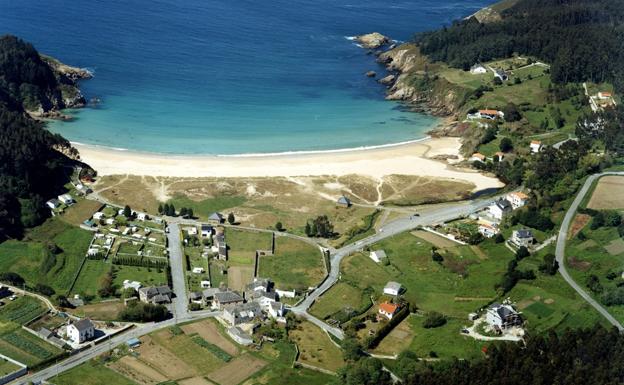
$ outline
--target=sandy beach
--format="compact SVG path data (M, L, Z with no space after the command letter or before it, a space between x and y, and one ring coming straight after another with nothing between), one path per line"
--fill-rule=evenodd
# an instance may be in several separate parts
M244 156L208 156L166 155L143 153L111 149L79 144L72 144L79 150L82 160L95 169L101 175L115 175L124 174L148 176L191 177L258 177L336 175L359 174L377 178L392 174L415 175L467 181L475 184L475 191L504 185L496 178L484 175L473 170L456 168L443 161L435 160L430 158L439 155L459 155L460 142L458 138L433 138L418 142L380 148L346 151L299 154Z

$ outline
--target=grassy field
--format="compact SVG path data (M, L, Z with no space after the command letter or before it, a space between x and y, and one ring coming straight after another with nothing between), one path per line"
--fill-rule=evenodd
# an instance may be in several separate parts
M606 176L599 179L588 203L586 207L593 209L624 209L624 177L618 176Z
M326 319L346 309L347 311L352 310L359 309L367 303L371 303L366 294L365 294L358 288L344 282L340 282L335 285L327 292L316 301L310 312L315 316L321 319Z
M275 254L271 256L261 256L259 263L259 276L266 277L272 280L277 288L284 289L293 289L304 290L311 286L315 286L321 282L325 275L325 269L323 257L320 251L317 247L295 239L283 237L277 237Z
M342 350L334 344L323 330L311 323L304 321L297 325L294 330L289 331L289 336L292 341L296 343L299 349L300 354L297 360L303 363L335 372L345 364L342 358Z
M81 198L78 198L76 203L66 210L64 212L59 218L71 225L78 226L86 220L91 218L94 213L100 209L103 205L99 202Z
M37 283L47 284L53 288L59 293L65 293L69 288L85 255L92 237L92 233L70 225L57 218L52 218L40 226L30 230L22 241L11 240L0 243L0 271L10 271L20 274L26 281L28 285L33 286ZM50 242L55 243L62 252L52 255L48 252L45 245ZM44 264L45 258L52 258L52 263Z
M152 286L167 283L165 270L153 269L142 267L114 265L108 261L98 260L87 260L81 271L72 291L73 294L80 294L84 297L89 296L97 297L97 292L104 276L113 268L113 283L120 292L123 288L123 280L139 281L144 286Z
M0 377L4 376L17 370L21 368L17 365L9 361L4 359L0 359Z
M229 260L233 264L254 264L255 250L271 250L272 236L270 233L240 230L233 228L227 228L225 234L226 238L226 242L229 248L228 253Z
M94 385L136 385L138 384L108 368L104 365L94 360L87 362L50 380L53 383L57 385L81 385L85 384Z
M239 195L233 196L222 196L196 201L189 198L183 195L176 195L166 203L174 205L178 210L183 207L192 208L194 215L201 219L207 219L212 213L217 212L226 211L229 209L240 206L246 202L248 198Z

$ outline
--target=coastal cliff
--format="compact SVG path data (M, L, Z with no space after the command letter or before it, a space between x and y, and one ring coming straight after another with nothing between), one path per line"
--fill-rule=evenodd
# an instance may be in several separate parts
M14 36L7 35L0 37L0 50L3 54L0 58L0 72L4 75L0 77L0 88L3 94L0 98L25 111L33 118L68 118L59 112L65 108L77 108L85 105L86 101L79 89L78 84L79 80L92 77L91 73L83 69L68 66L53 58L39 54L33 46Z
M412 104L415 109L426 111L436 116L453 117L458 114L470 91L449 82L435 73L437 66L429 61L426 56L422 55L418 47L411 43L405 43L379 55L378 61L386 66L387 70L396 75L393 83L389 84L386 99L403 101Z

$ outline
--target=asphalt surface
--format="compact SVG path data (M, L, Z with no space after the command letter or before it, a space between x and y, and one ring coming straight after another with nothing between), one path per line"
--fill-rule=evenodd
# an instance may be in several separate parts
M600 304L593 298L580 286L576 282L569 274L565 266L565 249L569 228L575 216L575 214L580 204L591 188L592 184L598 179L603 176L612 175L617 175L624 176L624 172L604 172L606 173L597 174L590 176L580 190L567 212L561 225L557 239L555 255L559 266L559 272L564 279L577 293L591 305L613 325L621 331L624 331L622 324L617 320Z
M188 299L186 287L186 275L184 269L185 264L183 251L181 243L179 225L175 223L168 223L169 232L167 232L169 256L173 286L172 290L175 296L172 300L172 312L175 318L183 317L187 315L189 302Z

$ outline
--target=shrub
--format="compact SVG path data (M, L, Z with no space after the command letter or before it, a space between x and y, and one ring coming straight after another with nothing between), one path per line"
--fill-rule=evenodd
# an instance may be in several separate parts
M446 324L447 320L445 316L440 313L436 312L430 312L425 315L425 319L423 321L423 327L426 328L434 328L442 326Z
M164 320L168 317L168 311L166 307L162 305L157 305L140 302L131 302L119 315L120 319L129 322L156 322Z
M0 272L0 280L1 282L5 282L14 286L22 286L25 284L25 280L18 274L13 272Z
M46 296L51 296L55 294L55 290L49 286L42 284L39 283L35 285L34 290L37 292Z
M505 241L504 236L500 233L498 233L495 237L494 239L495 243L500 244L498 243L503 243Z
M551 275L555 275L557 271L559 266L554 254L550 253L546 254L543 258L543 262L539 267L539 271L546 274Z

